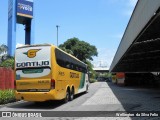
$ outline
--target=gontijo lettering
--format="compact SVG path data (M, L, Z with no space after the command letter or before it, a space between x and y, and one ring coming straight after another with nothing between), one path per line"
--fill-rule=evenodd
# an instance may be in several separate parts
M70 72L70 78L79 78L79 74L77 73Z
M18 68L33 67L36 67L49 66L49 61L36 61L34 62L27 62L17 63L16 66Z

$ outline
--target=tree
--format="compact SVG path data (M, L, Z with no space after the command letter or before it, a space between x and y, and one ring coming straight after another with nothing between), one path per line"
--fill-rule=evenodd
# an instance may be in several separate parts
M64 44L59 45L59 49L60 48L65 51L71 54L76 57L80 60L86 63L87 63L87 60L93 60L93 58L91 57L99 55L98 54L97 49L94 45L90 45L90 44L84 41L82 41L77 38L70 38L72 39L68 39L65 43L64 41Z
M14 58L12 56L11 58L7 58L9 59L3 61L0 65L0 67L3 67L10 68L14 69Z
M1 46L0 44L0 67L6 67L14 69L14 57L10 56L7 54L8 48L6 45L2 44Z
M1 46L0 44L0 54L7 54L8 47L6 45L2 44Z
M10 58L11 57L7 54L8 48L6 45L2 44L1 46L0 44L0 63Z

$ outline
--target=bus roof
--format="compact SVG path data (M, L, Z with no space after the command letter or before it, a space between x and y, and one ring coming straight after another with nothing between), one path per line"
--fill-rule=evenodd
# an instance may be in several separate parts
M51 46L51 44L35 44L33 45L26 45L19 47L15 48L18 49L24 48L28 47L32 47L43 46Z

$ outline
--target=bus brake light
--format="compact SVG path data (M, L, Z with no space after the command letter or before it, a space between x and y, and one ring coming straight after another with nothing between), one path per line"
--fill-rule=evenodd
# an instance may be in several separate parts
M55 89L55 80L53 79L51 79L51 89Z

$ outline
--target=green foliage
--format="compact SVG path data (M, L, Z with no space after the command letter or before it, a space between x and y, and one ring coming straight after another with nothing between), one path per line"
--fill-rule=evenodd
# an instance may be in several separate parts
M112 77L112 75L109 71L108 76L108 77Z
M97 80L92 78L90 79L90 83L98 82L97 81Z
M102 73L104 74L99 74L98 77L105 77L105 78L109 77L109 74L107 73Z
M88 70L92 72L93 70L93 66L90 61L87 60L86 63L88 67Z
M62 50L72 55L73 55L73 52L71 50L64 48L66 47L61 47Z
M2 44L1 46L0 44L0 54L4 52L7 52L8 48L6 45Z
M10 58L4 61L0 64L0 67L5 67L14 69L14 58Z
M98 77L98 73L93 70L90 76L91 78L96 79Z
M4 104L15 101L15 99L14 90L8 89L10 90L0 90L0 104Z
M86 63L88 67L89 74L90 78L95 79L97 77L97 73L93 70L93 66L90 61L87 60Z
M77 38L70 38L72 39L68 39L65 43L64 41L64 44L59 45L59 49L60 48L65 51L69 53L70 53L76 57L80 60L86 63L88 58L88 60L93 60L93 58L91 57L96 56L98 55L97 48L95 46L91 45L88 43L84 41L82 41Z

